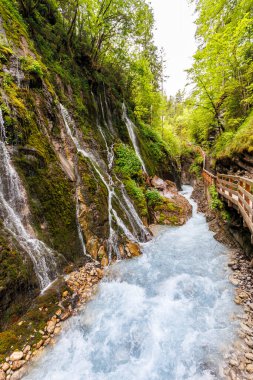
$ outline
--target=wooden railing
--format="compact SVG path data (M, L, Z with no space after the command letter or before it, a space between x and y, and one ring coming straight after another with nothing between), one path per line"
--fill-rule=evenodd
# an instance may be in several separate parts
M202 175L206 185L209 186L215 185L218 192L227 202L229 206L234 206L241 215L244 221L244 225L248 227L251 233L251 239L253 244L253 180L244 177L229 175L217 174L217 177L205 169L203 169Z

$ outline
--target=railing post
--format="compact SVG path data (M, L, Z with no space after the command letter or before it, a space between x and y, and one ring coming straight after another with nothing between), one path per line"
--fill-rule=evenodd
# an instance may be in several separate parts
M251 190L251 189L250 185L247 183L245 185L245 189L249 194ZM250 208L250 198L247 196L245 196L246 203L249 205ZM250 219L252 219L252 215L250 215L250 213L248 209L245 209L246 212Z

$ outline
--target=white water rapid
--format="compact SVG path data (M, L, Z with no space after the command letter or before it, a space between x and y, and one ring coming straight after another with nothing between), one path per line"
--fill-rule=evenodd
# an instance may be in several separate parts
M130 120L127 114L127 110L125 105L123 102L122 109L123 113L122 117L127 127L129 136L134 148L135 152L141 163L142 167L143 170L145 174L148 174L147 171L145 164L141 156L140 150L138 145L135 129L136 128L132 121Z
M40 284L40 288L43 289L47 287L57 275L57 271L55 259L53 251L48 248L43 242L35 238L34 232L29 222L29 213L26 196L18 175L11 161L11 159L5 143L6 135L2 112L0 109L0 216L3 221L5 228L10 232L20 245L30 257L33 263L35 272L38 278Z
M55 346L48 348L30 371L25 380L172 380L213 380L222 379L222 369L224 357L234 338L235 325L231 320L231 315L239 310L233 302L233 286L228 282L227 249L215 240L202 214L197 214L195 202L190 201L193 205L193 217L182 227L162 227L159 235L151 242L144 244L144 252L141 257L128 261L122 261L109 268L107 275L101 283L95 299L87 304L81 312L67 323ZM191 192L191 187L184 187L184 194L189 199Z

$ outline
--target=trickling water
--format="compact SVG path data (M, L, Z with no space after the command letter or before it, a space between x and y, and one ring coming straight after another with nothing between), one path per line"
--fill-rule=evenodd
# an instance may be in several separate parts
M133 241L137 241L137 232L135 237L127 227L116 211L113 207L112 203L113 199L119 200L117 201L122 210L128 218L131 225L132 223L133 217L119 199L115 193L114 190L115 185L112 176L107 171L105 174L108 179L106 179L103 173L98 161L92 153L84 150L79 141L77 137L72 133L71 126L75 128L74 122L72 120L68 112L63 105L60 104L60 108L67 132L76 146L77 151L85 157L89 159L92 164L94 169L106 187L108 192L108 217L109 225L108 248L108 252L109 260L111 260L112 252L114 251L118 259L120 259L120 253L117 246L118 236L116 232L113 227L113 216L116 222L116 223L122 230L126 237ZM109 148L106 137L99 123L97 123L98 128L104 140L107 151L108 167L110 170L112 167L114 158L113 151L113 147ZM128 209L131 210L134 206L129 205ZM144 225L141 230L145 230ZM139 223L138 219L136 223Z
M21 85L21 81L20 66L20 62L19 57L16 57L16 74L17 84L19 88Z
M2 111L0 108L0 140L3 142L7 141L6 140L6 133L3 117Z
M0 216L3 221L4 225L30 257L33 263L35 272L39 281L41 289L43 289L49 285L52 280L57 274L56 265L53 251L50 250L45 244L34 237L34 233L28 219L29 215L25 193L17 173L12 165L10 156L4 142L6 137L3 119L1 109L0 111L0 131L1 135L0 148Z
M101 172L98 168L98 163L93 154L88 152L82 148L78 140L74 135L71 129L71 125L75 127L73 122L68 112L62 104L60 104L60 108L67 132L71 138L78 152L85 157L89 159L94 169L106 187L108 192L108 211L109 229L108 246L109 256L109 260L111 260L112 250L114 250L118 259L121 257L117 248L117 235L114 230L112 224L113 211L112 203L113 191L112 184L112 180L109 175L109 184Z
M182 227L169 228L164 226L161 233L151 242L145 244L143 255L135 260L119 262L109 269L107 277L102 281L95 299L88 304L78 316L71 319L66 326L65 330L55 346L47 349L43 356L24 380L84 380L216 380L222 378L223 358L234 338L235 326L230 317L239 309L233 302L233 286L228 282L227 249L215 240L202 214L196 214L196 204L192 201L193 207L193 217ZM189 198L192 189L186 186L185 195Z
M141 156L140 150L138 144L136 136L134 129L136 128L132 121L128 118L126 107L124 103L123 103L122 107L123 113L122 117L126 124L128 130L129 136L133 145L135 152L141 163L144 173L147 174L147 170L144 162Z
M127 216L136 237L138 236L138 231L137 233L134 223L139 228L141 241L145 241L150 238L150 234L143 224L130 199L127 194L124 186L120 179L115 175L117 182L117 188L121 191L122 200L114 194L118 201L123 211ZM101 135L102 135L106 147L107 153L108 166L111 171L113 164L114 160L114 156L113 145L109 148L106 137L101 126L97 121L97 125ZM111 118L110 116L109 109L107 101L106 94L104 94L106 107L106 114L108 118L106 118L102 100L100 95L100 106L102 111L103 119L105 125L110 133L110 128L108 128L108 123L111 124L112 129L112 123L110 123ZM94 96L92 93L93 97L94 103L97 103ZM118 187L118 182L121 185ZM109 120L107 123L107 119ZM125 204L124 206L123 201Z

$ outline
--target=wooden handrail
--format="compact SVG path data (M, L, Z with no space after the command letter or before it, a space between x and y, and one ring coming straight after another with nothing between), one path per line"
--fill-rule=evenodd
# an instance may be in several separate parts
M248 227L251 233L251 240L253 245L253 180L243 177L218 173L217 176L214 175L204 168L202 174L204 181L207 186L215 185L218 193L222 196L229 206L235 207L242 217L244 222L244 225Z

